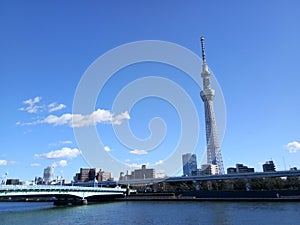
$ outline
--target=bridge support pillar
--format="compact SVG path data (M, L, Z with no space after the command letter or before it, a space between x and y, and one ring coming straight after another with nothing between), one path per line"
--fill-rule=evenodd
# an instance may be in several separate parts
M81 202L82 205L87 205L88 203L87 199L82 199Z

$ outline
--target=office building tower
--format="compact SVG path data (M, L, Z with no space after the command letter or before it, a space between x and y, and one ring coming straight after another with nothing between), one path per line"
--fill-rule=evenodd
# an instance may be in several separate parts
M183 170L183 174L184 176L188 176L197 175L197 159L195 154L187 153L183 155L182 156Z
M49 183L53 180L54 174L54 168L53 166L49 166L45 168L44 171L43 177L44 181L47 185Z

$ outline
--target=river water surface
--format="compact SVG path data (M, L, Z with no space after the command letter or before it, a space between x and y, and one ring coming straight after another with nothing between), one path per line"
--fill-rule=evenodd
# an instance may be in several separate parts
M31 225L57 225L74 224L79 225L83 224L87 225L96 224L115 224L147 225L154 224L170 225L179 224L224 225L291 225L300 224L300 203L290 202L188 202L153 202L116 202L86 205L87 206L73 206L61 207L53 206L52 203L22 203L0 202L0 225L7 225L20 224Z

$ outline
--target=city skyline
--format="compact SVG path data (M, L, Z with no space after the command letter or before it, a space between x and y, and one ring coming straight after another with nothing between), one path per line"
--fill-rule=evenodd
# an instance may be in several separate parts
M192 1L188 4L175 1L140 3L139 1L111 3L71 3L1 2L0 25L3 34L0 38L1 52L0 72L1 76L0 88L2 111L0 166L0 177L8 171L8 177L32 181L37 175L42 177L44 168L51 166L55 166L55 176L62 176L67 179L71 179L79 168L89 167L74 136L72 124L74 95L81 78L90 65L99 57L114 48L131 42L147 40L158 40L173 43L185 47L201 58L201 46L199 37L203 35L206 39L208 64L222 90L226 106L226 132L224 138L220 140L225 169L241 162L262 172L262 164L272 159L276 165L277 170L283 170L293 166L300 167L300 145L298 112L300 108L297 102L300 95L298 59L300 52L299 10L300 4L296 1L278 1L268 2L253 1L245 3L232 1L211 3L200 1ZM180 137L180 117L172 105L163 100L154 97L141 100L129 111L113 111L114 101L120 90L135 81L148 76L157 76L171 80L187 92L197 109L199 120L199 139L194 153L189 145L183 151L197 154L200 165L206 148L203 103L199 95L199 88L192 79L179 69L157 63L144 63L124 68L111 77L101 91L96 103L95 111L84 115L76 121L78 126L96 123L97 130L104 143L103 150L132 170L143 165L163 164L175 148ZM162 118L167 126L166 137L155 150L139 148L129 148L115 137L113 125L129 122L132 132L138 139L145 140L150 136L149 121L157 117ZM113 166L100 168L111 172L116 179L119 175ZM216 108L217 126L219 126L218 113L220 109ZM180 155L178 167L182 167Z

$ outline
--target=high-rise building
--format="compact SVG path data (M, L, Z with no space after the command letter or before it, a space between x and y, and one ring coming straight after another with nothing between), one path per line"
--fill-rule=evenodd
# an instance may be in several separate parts
M210 76L211 74L206 63L206 58L204 44L204 37L201 37L202 54L202 58L203 62L201 76L203 80L203 89L200 94L203 102L204 102L205 116L206 133L207 155L207 164L217 165L218 167L219 174L224 174L224 169L221 151L217 130L213 101L214 99L215 93L214 89L211 88L210 83Z
M183 155L182 156L183 170L183 174L184 176L188 176L197 175L197 161L196 154L187 153Z
M52 181L54 176L54 168L53 166L49 166L44 169L43 177L44 181L46 184Z

